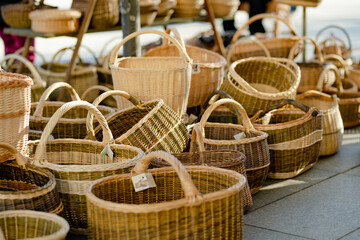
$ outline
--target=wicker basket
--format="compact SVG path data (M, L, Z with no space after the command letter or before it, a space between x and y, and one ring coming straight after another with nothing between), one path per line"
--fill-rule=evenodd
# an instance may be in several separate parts
M252 119L256 128L269 134L268 140L269 144L271 162L269 170L268 177L276 179L286 179L295 177L311 168L317 162L320 152L322 136L322 113L317 109L308 107L304 104L298 101L291 99L284 99L279 103L257 113ZM280 108L288 104L295 106L297 108Z
M156 18L155 20L164 21L166 21L170 19L170 18L173 14L177 4L177 0L161 0L161 2L159 5L159 9L157 13Z
M80 11L74 10L69 10L47 9L39 9L41 10L36 10L29 13L29 17L31 20L31 27L32 31L40 33L59 33L59 34L75 32L78 31L79 25L79 20L82 15Z
M177 0L177 3L174 14L174 17L179 18L193 18L198 16L203 8L204 8L204 0Z
M29 126L31 130L43 131L53 115L65 102L53 101L46 101L50 95L53 91L59 88L64 88L69 91L70 95L72 96L72 100L80 100L80 99L75 90L71 86L63 82L59 82L52 85L46 89L39 102L33 103L31 105L31 113ZM53 138L69 138L82 139L87 136L86 123L86 117L88 112L82 108L74 108L68 112L60 119L52 132ZM104 106L99 106L99 110L106 116L114 112L114 109Z
M249 116L253 115L258 111L276 103L283 99L290 98L295 98L297 89L300 81L300 68L293 61L286 59L279 58L253 57L236 61L231 64L227 79L225 79L220 89L228 93L233 99L242 104Z
M151 25L154 21L157 15L157 13L159 9L160 0L139 0L140 19L140 23L142 26L147 25Z
M180 45L176 39L165 33L156 30L147 29L133 33L126 37L113 51L110 60L110 66L113 78L114 89L125 91L134 96L146 101L160 98L180 116L186 112L190 88L191 79L192 61L187 54L184 48ZM143 34L157 34L171 41L179 50L181 57L124 57L117 60L117 54L120 48L129 40ZM119 100L118 106L123 109L124 105Z
M237 31L234 35L231 42L230 46L228 48L228 55L229 63L242 59L250 57L260 56L264 56L264 52L262 47L258 44L251 41L241 41L237 42L241 34L246 28L247 26L256 21L261 20L265 18L272 18L282 22L288 27L290 31L293 36L285 38L281 38L277 36L271 38L257 39L269 50L271 57L283 58L287 58L291 50L298 39L297 35L291 25L283 18L279 16L270 14L259 14L252 17L241 27ZM299 53L301 49L297 48L297 53Z
M215 16L219 17L234 16L235 12L237 11L240 4L240 1L236 0L229 0L225 1L221 0L211 0L210 3L214 12Z
M246 180L244 176L234 171L219 168L203 166L189 166L185 167L173 156L164 152L153 152L144 157L134 168L131 173L104 178L92 183L86 194L87 200L90 231L90 239L204 239L243 239L243 224L242 195ZM156 187L135 193L131 177L145 172L152 174L156 183ZM159 158L168 162L171 167L153 169L147 170L150 163L154 158Z
M129 172L130 168L143 156L143 152L137 148L129 146L114 144L114 140L105 119L99 111L92 105L84 101L76 101L65 104L55 112L44 130L40 140L29 144L29 155L33 157L35 164L51 171L55 176L57 183L57 188L64 206L63 216L69 221L72 233L87 234L87 223L85 193L85 189L89 182L105 176ZM47 140L50 134L61 117L69 110L76 107L79 108L84 108L92 112L96 117L103 129L104 133L104 137L103 142L99 142L87 140L69 139L63 139ZM113 154L113 159L107 155L103 156L102 151L106 146L112 150Z
M69 230L69 224L62 218L54 214L36 211L26 210L13 210L11 211L6 211L0 212L0 233L2 232L4 234L2 239L34 239L59 240L65 240L67 234Z
M343 137L344 129L343 121L340 112L338 103L338 99L335 94L331 96L317 91L310 90L302 94L297 96L297 100L302 102L309 106L314 107L322 111L323 115L323 132L320 156L325 156L335 154L338 150L341 145Z
M275 0L276 2L286 4L293 6L313 7L317 7L321 2L323 0Z
M0 142L5 142L13 146L21 153L25 153L28 137L30 108L31 101L30 97L31 95L31 86L33 82L31 78L26 76L14 73L0 72L0 123ZM4 162L13 158L13 155L7 150L0 149L0 162Z
M113 113L107 117L107 121L115 139L116 143L130 145L140 148L147 153L151 151L161 150L174 153L180 153L184 151L188 145L189 139L186 127L182 122L179 116L160 99L142 103L136 98L125 92L117 90L112 91L108 91L99 96L93 103L95 107L103 100L109 96L120 96L132 103L135 106ZM100 126L94 130L96 139L100 140L103 136ZM92 117L89 113L87 122L88 123L88 132L92 132Z
M353 65L349 70L349 78L356 83L358 89L360 89L360 63Z
M192 75L191 78L191 86L188 101L187 108L202 105L204 104L207 97L214 91L219 88L221 84L224 77L224 69L227 63L225 58L217 53L208 50L193 46L185 45L181 36L179 32L176 29L170 28L166 31L169 35L172 30L177 40L182 44L190 58L195 62L193 63L198 65L200 72ZM146 52L143 56L150 57L179 57L179 52L177 47L169 44L167 40L165 40L162 46L153 48Z
M28 16L31 11L35 10L34 0L30 0L14 4L8 4L1 7L1 14L4 21L8 26L15 28L30 28L31 26L31 21Z
M85 100L89 102L93 102L96 98L97 96L94 98L90 93L94 92L94 91L99 93L98 96L99 95L105 92L113 90L110 85L109 87L102 85L94 85L86 90L82 95L81 98L81 100ZM114 108L118 108L117 107L115 99L108 98L103 100L103 104L106 106Z
M270 158L267 140L268 134L264 132L255 129L251 123L243 107L236 101L229 99L220 99L208 108L203 115L199 124L201 128L202 135L204 138L205 150L213 150L230 149L240 151L244 153L246 157L245 165L247 177L252 194L256 193L261 188L265 181L270 163ZM207 120L211 114L217 107L226 104L233 105L241 115L243 126L239 124L221 123L213 123L207 122ZM197 148L197 142L191 142L191 148Z
M33 166L25 168L19 164L27 164L27 158L17 151L15 148L8 144L0 143L0 147L6 149L11 152L16 159L17 164L13 163L5 163L0 165L0 211L11 210L35 210L58 214L64 209L58 193L55 188L55 177L49 172Z

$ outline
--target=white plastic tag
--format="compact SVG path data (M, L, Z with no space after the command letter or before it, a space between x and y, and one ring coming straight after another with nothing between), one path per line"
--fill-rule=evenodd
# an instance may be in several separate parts
M244 139L246 137L244 133L245 132L241 132L239 133L235 135L234 134L234 139L237 140Z
M132 180L135 191L136 192L142 191L151 188L156 187L156 184L151 173L143 173L132 177Z
M113 160L113 156L114 154L109 145L104 146L106 147L101 151L101 158L102 158L107 154L111 160Z
M54 136L50 134L48 140L54 140Z
M192 74L196 74L200 73L200 66L199 65L194 63L193 65L192 63Z

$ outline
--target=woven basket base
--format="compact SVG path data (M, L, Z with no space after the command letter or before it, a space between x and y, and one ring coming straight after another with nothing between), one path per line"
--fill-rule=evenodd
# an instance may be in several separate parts
M305 172L310 169L310 168L316 164L316 162L315 162L296 172L280 173L273 173L269 172L268 175L269 178L276 179L287 179L295 177Z

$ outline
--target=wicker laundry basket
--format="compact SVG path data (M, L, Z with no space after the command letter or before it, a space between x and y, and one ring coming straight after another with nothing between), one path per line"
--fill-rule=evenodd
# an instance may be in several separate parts
M258 111L276 103L283 99L290 98L295 98L300 79L300 69L298 65L291 60L280 58L253 57L236 61L230 65L229 72L220 89L228 93L233 99L242 104L249 116L253 115Z
M130 174L123 174L100 179L92 183L86 194L88 210L90 233L90 239L197 239L243 239L243 224L242 195L246 180L245 176L233 171L219 168L204 166L184 166L173 156L167 153L159 151L147 155L135 166ZM136 193L130 178L143 173L152 174L157 187L147 189ZM172 166L168 167L147 170L150 163L154 158L166 160Z
M160 98L179 115L183 115L186 111L190 89L191 78L192 62L185 50L176 39L165 33L156 30L146 29L134 33L126 37L113 51L110 60L110 66L113 78L114 89L125 91L134 96L139 98L144 101L147 101ZM171 41L179 50L181 57L124 57L117 60L117 54L120 48L129 40L135 37L144 34L157 34ZM123 104L118 100L118 106L123 109Z
M31 112L29 126L31 130L43 131L53 115L61 106L65 104L64 102L54 101L47 101L51 93L55 90L61 88L65 88L69 92L71 96L73 101L80 100L79 96L73 88L68 84L64 82L57 82L52 85L46 89L39 101L31 104ZM87 136L86 123L86 117L88 112L82 108L73 108L64 115L57 123L52 132L53 138L69 138L82 139ZM114 109L104 106L99 106L99 110L106 116L114 112ZM98 124L96 122L96 127Z
M194 64L197 64L200 72L196 73L191 76L191 86L188 101L187 108L202 105L204 104L207 97L214 91L219 88L221 84L224 77L225 73L224 69L227 63L225 58L217 53L201 48L193 46L187 45L185 46L184 42L179 32L174 28L170 28L166 31L169 35L171 31L174 33L175 37L179 42L185 49L190 58L193 59ZM143 55L149 57L179 57L179 53L178 48L174 45L170 45L167 39L165 39L163 45L158 47L152 48Z
M0 147L6 149L11 152L16 160L16 162L4 163L0 165L0 211L11 210L35 210L58 214L64 209L58 193L55 187L55 177L48 171L32 166L25 168L20 165L28 163L28 159L9 144L4 143L0 143Z
M151 151L161 150L173 153L181 153L187 148L189 140L187 129L181 120L179 116L160 99L143 103L138 99L124 91L114 90L112 91L108 91L102 94L93 102L94 106L98 106L101 101L110 96L120 96L133 104L134 106L116 112L108 116L107 119L109 126L115 139L115 143L130 145L140 148L147 153ZM100 140L104 137L100 127L96 127L94 131L96 139ZM92 117L89 113L87 122L88 124L88 132L92 132Z
M294 177L310 169L317 162L320 152L322 137L322 114L317 108L310 108L301 102L291 99L283 99L280 103L273 105L262 111L259 111L252 119L254 127L269 134L268 138L270 153L270 165L268 177L278 179L286 179ZM281 108L288 104L295 106L295 108Z
M71 227L71 231L78 234L87 234L87 217L86 212L85 189L89 182L105 176L129 172L131 167L144 155L140 149L130 146L115 144L112 135L104 117L92 104L84 101L75 101L65 104L55 112L47 124L39 141L29 143L29 154L34 160L34 164L49 170L54 174L57 182L57 188L64 206L64 210L62 214L69 223ZM50 134L59 120L66 112L75 107L80 108L84 108L93 113L102 127L104 132L104 138L102 142L76 139L62 139L48 140ZM113 159L111 159L111 153L105 154L101 153L105 149L110 149L113 153Z
M267 142L268 134L264 132L255 129L251 123L243 107L236 101L229 99L220 99L213 104L206 110L201 119L199 125L201 129L201 133L204 139L205 150L212 150L231 149L243 152L246 157L245 165L247 177L252 194L256 193L261 188L265 181L270 163L270 158L268 144ZM213 123L207 122L207 120L211 114L217 107L226 104L233 105L241 115L241 117L244 125L227 123ZM191 147L197 149L197 142L191 142Z
M66 237L69 231L69 225L66 220L61 217L54 214L36 211L28 210L10 210L0 212L0 234L2 231L4 239L33 239L60 240L65 240Z
M313 7L317 7L321 2L323 0L275 0L276 2L286 4L293 6Z
M30 108L31 101L30 97L31 95L31 86L33 82L31 78L24 75L13 73L8 73L0 71L0 122L0 142L5 142L13 146L21 153L25 153L28 137ZM13 158L13 154L6 150L0 149L0 162L4 162Z

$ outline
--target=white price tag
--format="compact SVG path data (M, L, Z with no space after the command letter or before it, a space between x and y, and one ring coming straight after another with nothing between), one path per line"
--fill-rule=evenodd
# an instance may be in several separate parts
M239 133L235 135L234 134L234 139L237 140L244 139L246 137L244 132L240 132L242 133Z
M101 158L102 158L107 154L111 160L113 160L113 156L114 154L109 145L104 146L106 147L101 151Z
M151 173L143 173L132 177L132 180L135 191L136 192L142 191L151 188L156 187L156 184L153 177Z

